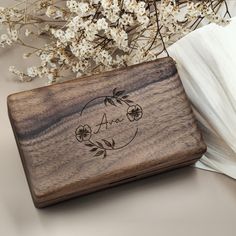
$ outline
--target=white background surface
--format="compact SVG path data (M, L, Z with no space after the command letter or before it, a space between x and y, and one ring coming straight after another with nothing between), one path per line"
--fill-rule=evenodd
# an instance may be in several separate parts
M231 236L236 236L236 181L219 174L200 170L190 167L163 174L79 198L41 210L34 209L18 152L7 115L6 102L7 95L14 92L36 87L45 82L39 80L32 83L23 84L12 81L12 77L8 72L8 65L26 65L27 61L21 59L21 49L0 49L0 56L0 173L0 236L38 236L51 235L62 236L66 235L77 236L93 236L148 235L176 235L200 236L198 235ZM7 5L7 1L0 0L0 5Z

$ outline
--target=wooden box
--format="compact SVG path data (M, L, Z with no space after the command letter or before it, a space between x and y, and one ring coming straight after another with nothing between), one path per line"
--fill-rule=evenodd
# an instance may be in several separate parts
M50 86L40 88L8 96L8 105L9 115L33 199L36 207L43 207L77 196L168 170L192 164L202 156L206 149L187 98L177 72L174 61L170 58L164 58L126 68Z

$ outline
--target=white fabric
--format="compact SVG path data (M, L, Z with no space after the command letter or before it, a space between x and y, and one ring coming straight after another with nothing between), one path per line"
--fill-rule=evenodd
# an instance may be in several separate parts
M168 50L171 56L176 60L179 73L187 94L191 101L196 115L202 129L204 138L208 148L207 152L200 161L204 164L216 171L223 173L236 179L236 18L233 18L231 23L224 27L211 24L203 27L189 34L171 46ZM197 164L198 167L205 168L204 165Z

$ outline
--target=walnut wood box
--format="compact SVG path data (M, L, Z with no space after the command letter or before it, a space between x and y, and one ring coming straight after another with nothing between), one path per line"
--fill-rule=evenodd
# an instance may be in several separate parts
M174 61L169 57L151 62L141 64L123 69L83 78L63 83L14 94L8 97L8 109L11 122L35 206L40 208L77 196L115 185L175 168L185 166L193 163L200 158L206 149L176 69Z

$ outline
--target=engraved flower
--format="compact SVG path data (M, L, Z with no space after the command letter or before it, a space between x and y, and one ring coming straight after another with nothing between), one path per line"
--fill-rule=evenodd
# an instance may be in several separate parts
M92 131L90 126L86 124L87 125L81 125L77 128L75 132L77 140L80 142L87 141L91 138L91 135Z
M131 107L130 105L127 111L127 115L128 119L132 122L133 121L137 121L142 118L143 113L142 108L138 105L132 105Z

